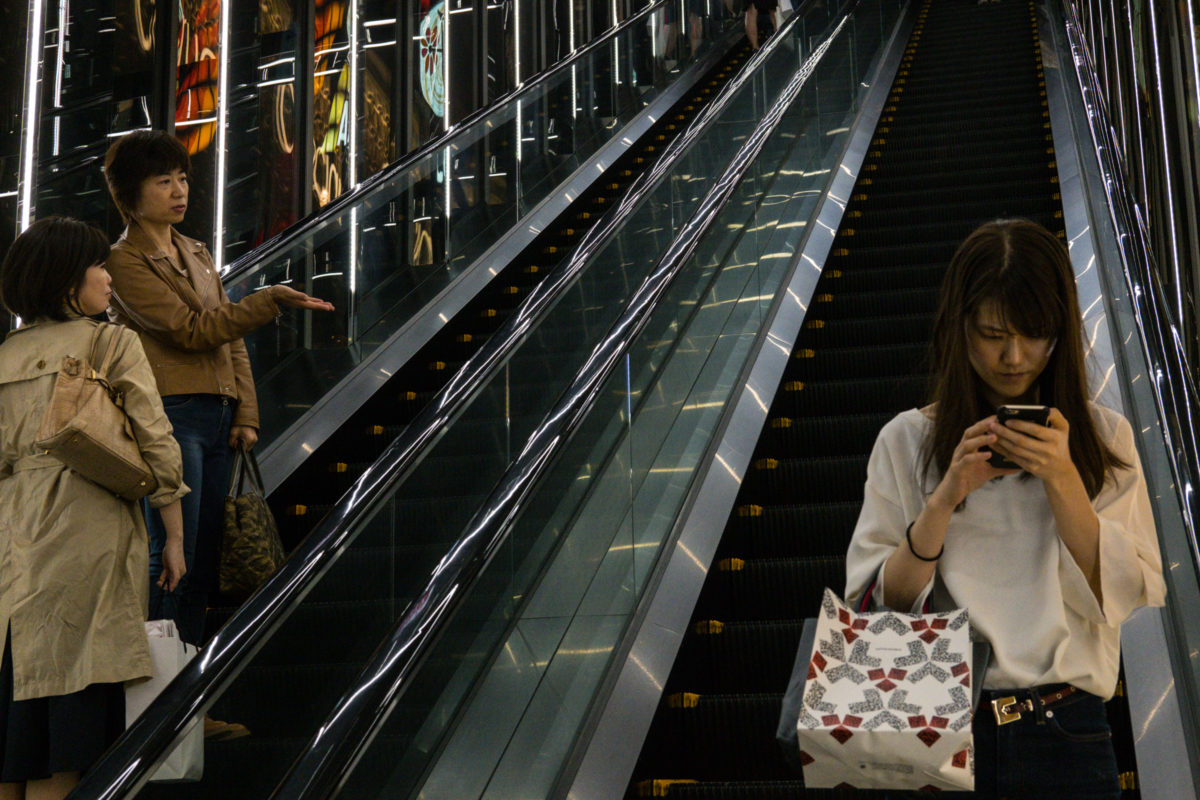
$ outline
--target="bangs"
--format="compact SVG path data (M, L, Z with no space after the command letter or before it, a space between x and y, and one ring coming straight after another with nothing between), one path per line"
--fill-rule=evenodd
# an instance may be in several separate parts
M168 174L178 169L186 173L190 172L190 161L186 149L176 141L163 137L149 142L143 153L138 154L143 162L143 170L146 177Z
M972 288L967 305L968 319L974 320L984 305L992 303L1001 327L1030 338L1057 338L1064 328L1066 321L1058 288L1047 277L1044 270L1026 270L1017 265L1010 265L995 272Z

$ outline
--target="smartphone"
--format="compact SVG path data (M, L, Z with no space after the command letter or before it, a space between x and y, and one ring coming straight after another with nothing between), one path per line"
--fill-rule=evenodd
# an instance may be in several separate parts
M1009 420L1016 419L1028 421L1044 426L1048 426L1049 407L1042 405L1002 405L997 410L996 415L1000 424L1004 424ZM1000 469L1018 469L1019 465L994 452L988 460L989 464Z

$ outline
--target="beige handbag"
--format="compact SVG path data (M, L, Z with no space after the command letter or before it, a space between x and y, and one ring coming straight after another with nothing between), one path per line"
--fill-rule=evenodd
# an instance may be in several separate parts
M124 396L107 382L106 377L116 350L118 328L114 325L100 324L93 336L91 351L87 361L64 355L51 398L38 431L35 448L63 462L72 470L127 500L136 501L157 489L157 481L142 456L128 419L123 409ZM104 355L96 359L103 339L107 339Z

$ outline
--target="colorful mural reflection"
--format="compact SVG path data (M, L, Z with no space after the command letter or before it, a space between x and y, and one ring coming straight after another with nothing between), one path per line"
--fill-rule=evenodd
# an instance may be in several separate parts
M218 64L220 0L179 0L178 11L179 17L176 106L175 119L177 135L192 155L202 152L211 145L216 134L217 122Z
M421 23L419 33L420 61L420 83L422 94L436 116L445 116L445 91L443 61L444 53L445 2L438 2L430 10Z
M346 164L347 118L346 113L349 72L347 18L347 0L316 0L313 112L313 158L312 185L316 206L322 207L342 193L345 181Z

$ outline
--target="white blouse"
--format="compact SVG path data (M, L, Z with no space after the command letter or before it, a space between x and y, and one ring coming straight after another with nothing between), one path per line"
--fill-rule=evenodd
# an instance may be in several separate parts
M1098 602L1085 577L1056 532L1054 519L1041 480L1020 474L996 479L968 495L965 507L953 513L935 575L909 610L918 612L930 594L934 609L968 608L973 630L991 643L993 654L983 688L1017 688L1065 682L1106 699L1114 694L1119 666L1119 626L1139 605L1163 606L1166 592L1155 525L1130 425L1120 414L1093 404L1092 413L1100 439L1131 466L1108 480L1092 503L1100 521L1100 569L1103 606ZM883 577L881 567L897 546L904 546L906 526L917 517L937 483L936 473L921 480L922 443L931 432L932 421L915 408L893 418L880 432L869 460L864 502L847 555L847 601L854 605L874 580L873 603L882 607Z

